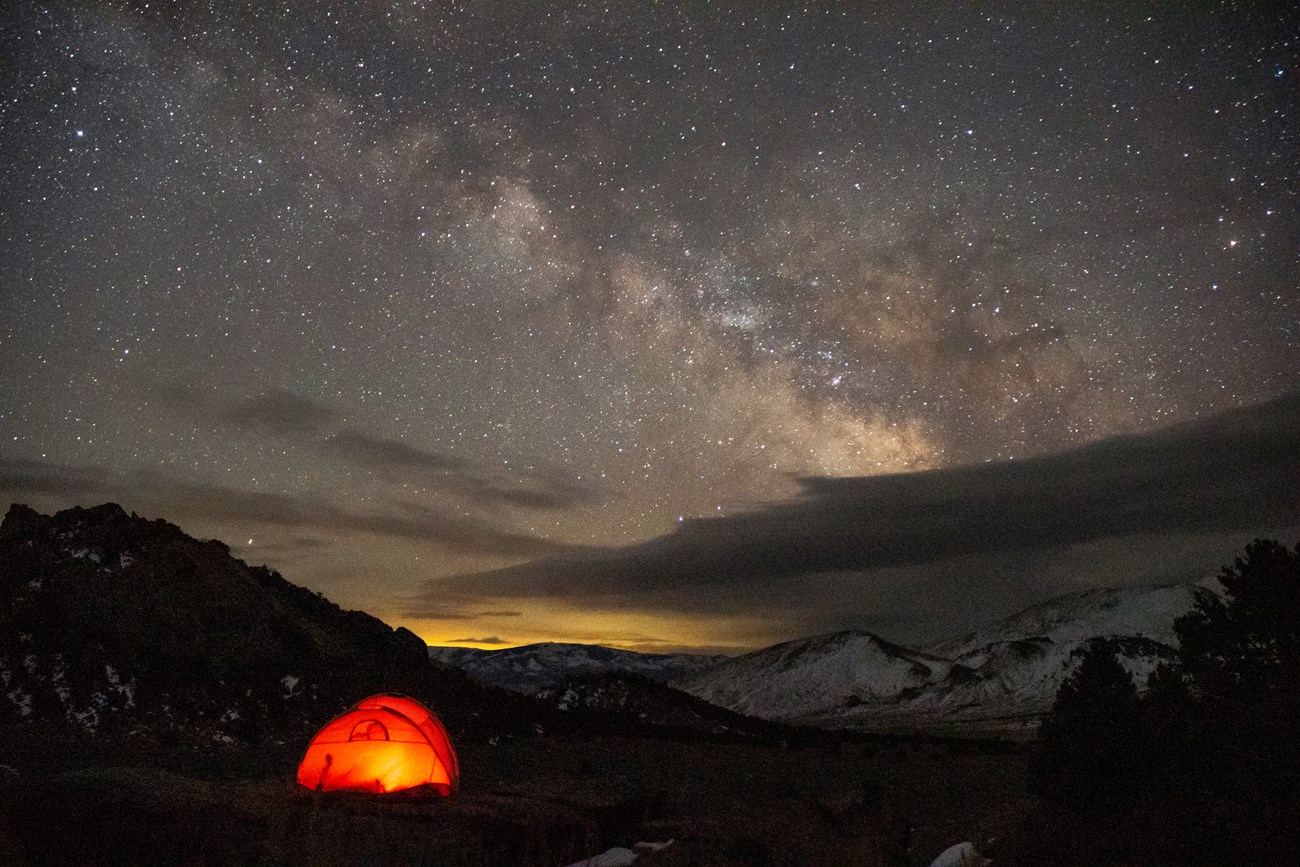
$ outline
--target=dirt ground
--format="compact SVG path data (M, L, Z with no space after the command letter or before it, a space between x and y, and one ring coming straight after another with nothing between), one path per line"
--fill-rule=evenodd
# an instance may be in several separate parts
M892 740L797 748L793 747L663 742L613 739L586 742L508 743L486 748L472 757L475 769L466 786L567 802L645 803L649 814L635 829L642 839L698 839L702 848L731 845L739 854L776 853L768 863L925 865L944 848L962 840L1005 833L1021 819L1028 805L1025 753L1023 747L995 742Z
M1018 747L980 742L887 740L805 746L761 745L609 737L593 739L520 738L462 748L462 792L450 800L417 792L379 797L349 793L313 794L286 778L229 780L195 779L152 769L99 768L69 772L47 780L12 780L4 787L0 829L0 859L15 864L148 865L316 865L557 867L614 847L674 839L674 845L637 861L647 867L683 865L921 865L950 844L1011 828L1026 809L1024 754Z

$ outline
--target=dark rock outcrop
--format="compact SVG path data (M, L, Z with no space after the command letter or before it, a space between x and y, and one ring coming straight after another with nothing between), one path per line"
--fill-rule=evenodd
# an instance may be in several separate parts
M315 728L363 696L380 691L408 693L436 708L456 738L532 730L534 710L524 699L472 683L462 673L429 664L425 643L406 629L393 629L366 613L346 610L266 568L242 563L219 541L198 541L168 522L131 516L115 504L72 509L47 517L19 504L10 508L0 531L0 762L21 763L36 756L56 764L79 765L78 750L196 770L236 768L241 759L263 768L290 766Z

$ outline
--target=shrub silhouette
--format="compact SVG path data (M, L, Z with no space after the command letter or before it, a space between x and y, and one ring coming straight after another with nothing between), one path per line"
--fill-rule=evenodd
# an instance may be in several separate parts
M1116 787L1116 780L1130 782L1135 772L1132 746L1139 733L1138 693L1132 678L1116 658L1115 648L1103 639L1095 639L1085 651L1079 666L1062 686L1051 713L1040 730L1035 775L1036 786L1044 796L1059 799L1072 809L1098 816L1129 810L1132 793L1127 786Z
M1039 802L1008 851L1005 864L1192 865L1294 865L1300 863L1300 544L1293 551L1275 541L1257 540L1219 576L1225 595L1204 600L1174 624L1180 644L1176 661L1155 671L1142 696L1117 660L1113 642L1091 643L1075 673L1067 680L1041 730L1035 756L1035 780Z

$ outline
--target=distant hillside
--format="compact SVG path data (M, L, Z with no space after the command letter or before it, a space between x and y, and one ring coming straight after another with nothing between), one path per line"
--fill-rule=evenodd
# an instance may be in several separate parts
M1077 664L1078 651L1092 638L1116 638L1124 664L1142 681L1160 663L1171 657L1174 647L1173 620L1191 610L1197 599L1211 591L1188 584L1165 587L1093 590L1040 604L967 635L917 650L900 647L865 632L845 632L788 642L747 654L672 681L676 687L726 708L766 719L843 728L983 733L1021 729L1031 725L1049 708L1060 685Z
M724 736L729 740L777 740L824 741L828 735L814 730L797 731L789 727L733 712L661 683L633 674L613 672L583 674L562 684L542 689L534 695L537 700L562 712L591 714L604 717L617 724L625 720L652 726L665 734L679 734L697 736Z
M941 734L1000 734L1027 731L1050 706L1059 687L1077 663L1078 652L1093 638L1114 638L1126 665L1141 681L1174 652L1173 622L1210 591L1193 585L1088 590L1037 605L964 635L919 649L897 645L866 631L847 631L786 642L735 657L644 654L592 645L544 643L502 650L430 647L432 659L463 669L474 680L531 695L543 695L551 705L608 710L611 702L650 721L664 715L647 709L652 695L666 705L681 705L676 689L732 712L769 721L843 729ZM668 683L674 690L649 690L651 685Z
M891 698L904 690L928 683L948 663L885 641L867 632L849 631L782 643L731 659L709 670L678 680L679 688L729 709L769 719L797 718L818 710L842 706L847 702Z
M651 654L615 649L597 645L556 643L547 642L500 650L483 650L468 648L433 646L429 648L430 658L459 668L478 681L527 694L568 682L583 675L611 673L630 674L659 683L711 667L727 657L683 654Z

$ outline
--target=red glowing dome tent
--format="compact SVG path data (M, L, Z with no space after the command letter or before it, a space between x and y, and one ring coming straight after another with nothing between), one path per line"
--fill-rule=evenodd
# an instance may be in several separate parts
M457 758L446 730L437 716L417 701L405 696L382 694L361 700L350 710L327 723L311 741L298 768L298 782L317 791L349 790L373 792L389 792L427 785L446 796L457 789L459 772Z

